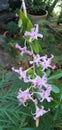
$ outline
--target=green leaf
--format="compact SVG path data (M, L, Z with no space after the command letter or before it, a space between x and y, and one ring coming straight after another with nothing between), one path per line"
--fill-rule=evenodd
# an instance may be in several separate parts
M43 69L41 65L40 66L35 68L36 74L40 76L41 78L43 74L43 72L41 70Z
M37 130L34 128L20 128L16 127L12 129L9 130Z
M38 41L39 40L34 40L31 45L32 45L33 51L38 54L38 53L41 54L42 53L42 49Z
M23 20L19 19L18 24L19 28L20 27L22 26L22 21Z
M34 128L22 128L24 129L19 129L22 130L37 130Z
M30 31L33 26L29 18L25 16L23 12L20 10L19 19L20 20L21 18L23 27L26 27L24 28L28 31ZM20 23L19 22L19 24L20 24Z
M30 75L33 74L33 69L29 69L27 73L28 74Z
M52 91L55 93L59 93L60 91L60 89L55 85L51 85L52 87Z
M47 77L50 75L51 71L49 68L46 72Z
M48 80L58 79L62 77L62 71L58 72L57 72L48 78Z
M28 17L27 18L21 10L20 9L20 13L19 18L20 16L19 21L21 18L22 22L22 25L25 31L31 31L31 30L33 27L33 25ZM41 54L42 53L42 49L38 41L39 40L34 40L31 45L32 45L32 48L35 53L40 53ZM29 37L25 37L25 38L29 43ZM20 23L19 22L19 24L20 24Z

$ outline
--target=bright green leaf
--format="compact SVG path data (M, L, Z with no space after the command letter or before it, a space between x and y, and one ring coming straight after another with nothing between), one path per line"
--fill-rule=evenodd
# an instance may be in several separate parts
M22 20L22 24L28 32L29 31L30 31L33 26L29 18L25 16L23 12L20 10L19 19L20 20L21 19Z
M36 40L34 40L31 45L32 45L33 51L36 53L40 53L41 54L42 53L42 49L38 41Z

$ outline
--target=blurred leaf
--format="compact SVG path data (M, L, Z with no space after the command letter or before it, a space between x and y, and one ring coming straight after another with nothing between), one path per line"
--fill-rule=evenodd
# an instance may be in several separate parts
M21 18L23 27L25 27L25 30L30 31L33 26L29 18L25 16L23 12L20 10L19 19L20 20Z
M55 93L59 93L60 91L60 90L57 86L52 84L51 87L52 85L52 91Z
M51 70L49 68L46 72L47 77L49 77L49 76L51 72Z
M21 10L20 11L20 16L19 21L21 19L22 20L22 24L25 31L31 31L31 30L33 27L33 25L28 17L27 18ZM41 54L42 53L42 49L38 41L39 40L34 40L31 45L34 52L36 53L40 53ZM29 42L29 37L25 38L27 37L24 38Z
M39 40L34 40L31 45L33 49L33 51L37 54L42 54L42 52L43 52L41 47L38 41Z
M55 74L54 74L47 79L49 80L58 79L62 77L62 70L55 72Z
M20 128L16 127L10 130L37 130L34 128L27 128L29 127L25 128Z

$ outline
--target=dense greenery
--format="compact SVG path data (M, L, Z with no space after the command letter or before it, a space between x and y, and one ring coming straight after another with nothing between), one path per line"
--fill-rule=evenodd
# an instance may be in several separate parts
M55 72L55 74L50 77L50 79L54 79L54 83L59 87L59 89L54 87L54 91L56 92L52 95L54 99L52 103L49 104L49 106L51 109L51 110L48 114L41 118L39 128L35 128L35 123L32 119L32 114L31 116L30 109L34 110L32 109L34 109L32 105L31 109L29 105L28 105L27 109L22 107L21 105L21 108L18 104L18 101L16 97L17 95L18 90L21 86L21 88L27 87L26 85L28 84L24 84L21 80L18 79L18 75L14 74L14 73L9 71L7 72L4 70L0 70L0 91L1 89L0 94L0 130L12 130L16 129L21 130L30 129L28 130L33 130L37 129L37 130L41 129L45 130L49 129L47 130L54 130L54 128L58 128L60 130L62 127L62 90L61 83L62 81L58 80L57 79L61 77L62 77L62 71L59 71ZM45 105L47 108L47 104L45 101ZM60 89L60 93L59 91ZM28 119L29 117L29 121ZM49 75L49 72L48 73ZM29 84L28 85L29 87Z
M47 109L48 107L52 110L51 111L42 117L40 119L40 123L38 128L36 128L35 123L34 119L33 121L33 116L30 111L34 112L34 105L30 102L27 107L28 108L19 105L17 98L17 96L19 88L25 88L29 87L30 83L26 84L21 80L19 80L18 76L16 73L12 72L12 68L11 70L12 65L12 63L10 69L3 67L5 68L3 68L0 63L0 130L61 130L62 128L62 66L61 68L62 62L62 56L61 54L62 52L60 44L61 42L61 38L59 38L53 34L52 35L51 31L45 26L50 24L50 21L46 20L47 21L42 21L42 28L40 28L40 34L41 32L44 36L44 38L43 39L39 39L39 41L34 42L33 41L34 45L32 45L34 53L40 53L41 55L48 54L49 56L53 53L55 55L54 60L52 64L56 63L56 70L52 71L52 73L50 69L47 70L47 76L49 80L49 81L52 85L53 92L51 94L54 100L50 103L48 104L45 100L44 104ZM30 30L33 26L29 18L26 18L22 12L21 10L20 12L19 19L18 23L12 22L8 23L8 30L9 32L6 40L2 45L3 49L11 55L14 61L16 59L15 65L19 68L20 64L17 64L21 61L23 66L25 62L25 68L26 66L26 61L30 60L30 58L25 56L21 58L18 52L15 48L16 43L17 43L23 47L24 41L24 37L22 37L24 33L25 30L31 31ZM14 34L16 34L16 37L14 37ZM26 39L27 41L27 45L28 43L28 39ZM28 49L30 49L29 46L28 44ZM47 1L50 2L51 2L51 0ZM59 68L57 67L60 66ZM31 108L30 106L31 103Z

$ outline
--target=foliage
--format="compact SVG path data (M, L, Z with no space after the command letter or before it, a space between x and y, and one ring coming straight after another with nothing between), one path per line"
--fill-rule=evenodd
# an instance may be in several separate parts
M27 7L27 12L33 14L37 14L35 15L40 14L38 15L43 14L43 11L41 10L47 10L48 12L48 18L53 15L55 14L53 14L54 12L54 8L56 7L57 3L60 3L61 6L61 0L32 0L34 1L30 0L28 0L26 1L27 5L26 3Z
M61 10L58 18L57 24L58 24L62 23L62 4L59 6L61 6Z
M48 107L52 110L51 111L42 117L41 116L39 126L37 129L35 126L35 121L33 121L33 114L32 116L31 111L33 112L35 111L34 104L33 106L32 102L28 103L27 108L22 106L19 106L17 98L17 95L18 91L20 88L26 90L24 89L29 88L30 84L29 83L27 84L22 81L24 80L19 80L18 75L13 73L11 70L11 72L6 70L6 71L2 68L0 68L0 130L33 130L41 130L39 129L46 130L53 130L57 128L60 129L62 129L62 72L61 70L57 71L55 69L55 73L52 69L52 73L50 69L49 68L46 72L48 78L48 82L52 85L52 89L51 96L52 96L54 100L52 102L48 103L45 101L44 100L43 104L47 109ZM22 11L20 11L20 20L19 18L20 33L21 31L23 35L25 30L30 31L33 26L29 19L23 15ZM42 51L42 50L40 46L38 40L34 40L33 44L32 45L33 50L35 54L40 53L41 55ZM28 50L29 49L30 51L28 40L30 39L25 37L25 38L22 39L27 41ZM42 68L38 67L40 68L36 68L36 73L40 75L39 70ZM32 71L32 69L27 72L33 76ZM17 42L17 40L15 44L15 41L12 41L14 46ZM10 46L7 47L10 49ZM9 40L11 41L13 39ZM21 25L20 23L21 21ZM33 45L34 43L34 47ZM24 58L26 58L25 56ZM46 33L46 30L45 31ZM22 35L21 36L22 38ZM53 36L52 37L53 39ZM51 42L51 39L50 40ZM54 39L53 40L54 42ZM42 41L43 43L43 40ZM47 41L48 43L48 40ZM22 59L23 61L23 58Z
M24 84L23 81L22 81L18 79L18 75L11 72L5 72L5 70L1 69L0 70L0 129L3 130L15 130L13 129L24 130L28 129L31 130L39 130L40 128L44 130L52 130L50 129L54 130L54 127L59 129L62 128L62 88L61 81L56 79L62 77L62 72L55 72L57 73L53 75L49 78L51 79L52 77L54 80L54 84L55 82L60 89L60 92L59 93L54 93L53 96L54 99L52 103L49 104L49 106L51 109L51 110L48 114L41 118L39 128L35 128L34 126L35 126L31 116L30 110L30 106L27 107L27 110L26 108L24 109L21 105L21 108L18 104L17 98L16 98L18 90L20 87L23 88L28 86L26 85L30 86L28 84ZM47 108L47 104L45 101L45 105ZM32 110L34 109L32 105ZM54 91L56 92L56 90ZM29 117L29 121L28 119Z
M9 33L10 37L11 36L18 33L19 31L18 25L14 22L12 22L12 21L8 23L7 26Z
M59 82L61 84L60 81L58 79L62 77L62 71L53 73L53 71L51 75L51 71L49 70L48 70L46 72L48 78L48 82L52 85L52 95L54 99L52 103L48 104L46 101L41 104L44 105L47 109L47 105L50 109L51 107L51 111L50 115L48 115L49 116L48 119L51 115L52 117L50 118L52 118L51 123L51 125L49 121L48 129L54 129L54 120L57 120L55 119L57 108L59 111L59 107L61 111L62 107L61 105L62 101L62 98L61 100L62 96L61 97L62 94L61 85L59 86ZM35 74L36 72L39 76L40 75L39 70L40 72L41 68L35 68L35 72L36 70ZM36 76L32 74L34 73L33 72L31 68L29 71L28 69L28 74L29 72L31 76ZM46 124L43 126L41 128L41 125L39 125L39 128L47 129L46 128ZM14 69L14 71L18 73L17 71L19 70ZM47 117L47 116L44 118L44 123L45 121ZM29 124L33 126L34 128L33 123L32 124L28 123ZM28 39L24 39L28 41L30 40ZM23 90L25 90L24 88ZM52 116L51 114L52 112ZM38 98L39 100L39 97ZM27 107L28 109L28 106ZM43 121L43 118L42 119ZM45 125L45 128L44 127Z
M2 75L0 82L0 91L1 89L0 94L0 125L1 129L6 130L11 128L16 127L16 128L21 126L22 127L24 126L26 122L25 123L26 118L27 117L22 114L23 112L21 114L21 109L18 105L16 97L19 86L23 85L22 84L22 83L18 81L20 80L16 78L18 77L14 75L10 72L6 73L8 72L4 72L4 70L1 72L0 70L1 75L2 73L1 77ZM23 121L22 119L23 117Z
M30 31L33 26L33 25L28 17L25 16L21 10L20 11L19 20L19 24L20 30L21 28L23 33L26 31L24 30ZM34 40L34 45L32 44L33 49L35 53L42 53L42 49L38 43L38 40L36 40L35 42ZM21 22L21 26L20 24Z
M40 10L42 7L44 9L46 5L46 2L42 0L34 0L33 2L29 0L27 2L28 7L32 9L34 11L36 10Z
M49 9L49 16L51 14L54 8L59 0L54 0L50 8Z
M35 12L40 10L41 12L41 8L44 9L48 10L49 15L51 15L52 12L54 8L58 1L59 0L53 0L55 1L49 0L44 1L46 0L33 0L33 3L32 0L28 0L27 3L27 4L29 8L30 9L34 11Z

